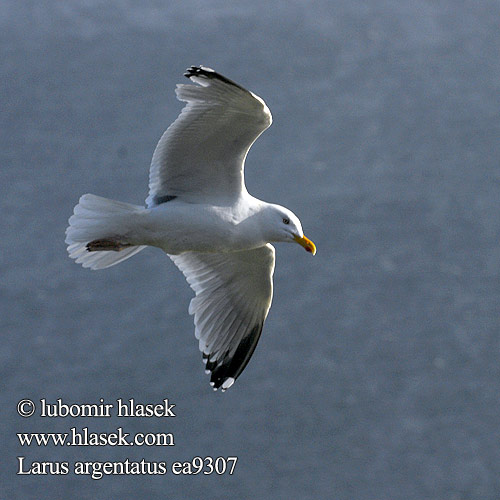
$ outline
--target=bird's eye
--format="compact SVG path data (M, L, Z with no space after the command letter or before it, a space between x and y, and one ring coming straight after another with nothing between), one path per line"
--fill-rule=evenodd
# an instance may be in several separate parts
M285 217L285 218L282 219L283 223L287 225L290 223L290 219Z

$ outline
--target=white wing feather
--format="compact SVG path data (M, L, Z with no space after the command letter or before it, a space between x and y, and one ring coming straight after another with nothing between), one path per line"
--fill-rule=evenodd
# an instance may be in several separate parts
M274 247L270 244L256 249L237 252L211 254L191 252L169 256L183 273L196 295L191 301L188 312L194 315L195 334L204 357L207 371L211 373L211 383L215 389L220 387L224 390L231 386L244 369L254 351L271 304L273 287L272 278L274 270L275 256Z
M185 75L199 85L179 84L176 90L178 99L187 103L178 117L162 136L154 152L150 170L149 195L146 202L149 207L175 196L185 201L192 201L198 203L218 201L239 195L244 186L244 163L248 150L261 133L270 126L272 120L270 112L262 99L212 70L204 67L191 67Z

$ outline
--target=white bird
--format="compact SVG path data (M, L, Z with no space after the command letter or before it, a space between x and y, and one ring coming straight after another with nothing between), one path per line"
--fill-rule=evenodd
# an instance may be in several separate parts
M179 84L176 89L178 99L187 103L176 120L168 128L159 141L152 159L146 208L88 194L83 195L69 220L66 236L69 256L85 267L101 269L120 263L148 246L160 247L167 254L182 272L195 294L189 306L189 313L194 315L195 333L213 389L228 389L245 368L256 347L272 301L275 251L270 242L297 242L314 255L317 248L304 234L298 217L285 207L259 200L248 193L244 180L244 162L250 146L272 123L271 113L261 98L209 68L191 66L184 75L197 85Z

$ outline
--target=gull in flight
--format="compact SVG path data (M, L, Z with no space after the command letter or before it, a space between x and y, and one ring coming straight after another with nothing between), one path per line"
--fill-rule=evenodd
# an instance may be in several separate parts
M176 90L178 99L187 103L176 120L165 131L154 152L150 169L149 194L143 207L88 194L83 195L75 207L66 232L68 255L84 267L98 270L118 264L148 246L160 247L182 272L195 294L189 305L189 313L194 315L195 332L212 388L225 390L230 387L245 368L256 347L272 301L275 250L270 242L296 242L314 255L316 251L314 243L304 236L300 221L288 208L258 200L247 192L244 179L244 162L251 145L272 123L271 113L261 98L211 69L203 66L191 66L185 74L194 84L178 84Z

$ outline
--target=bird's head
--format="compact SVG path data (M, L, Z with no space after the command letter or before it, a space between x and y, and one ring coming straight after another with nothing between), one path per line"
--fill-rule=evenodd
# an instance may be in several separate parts
M278 205L272 204L267 207L266 214L266 218L268 222L267 227L269 231L268 236L270 242L295 242L301 245L307 251L313 255L316 253L316 245L304 235L301 223L297 216L293 212L286 208Z

